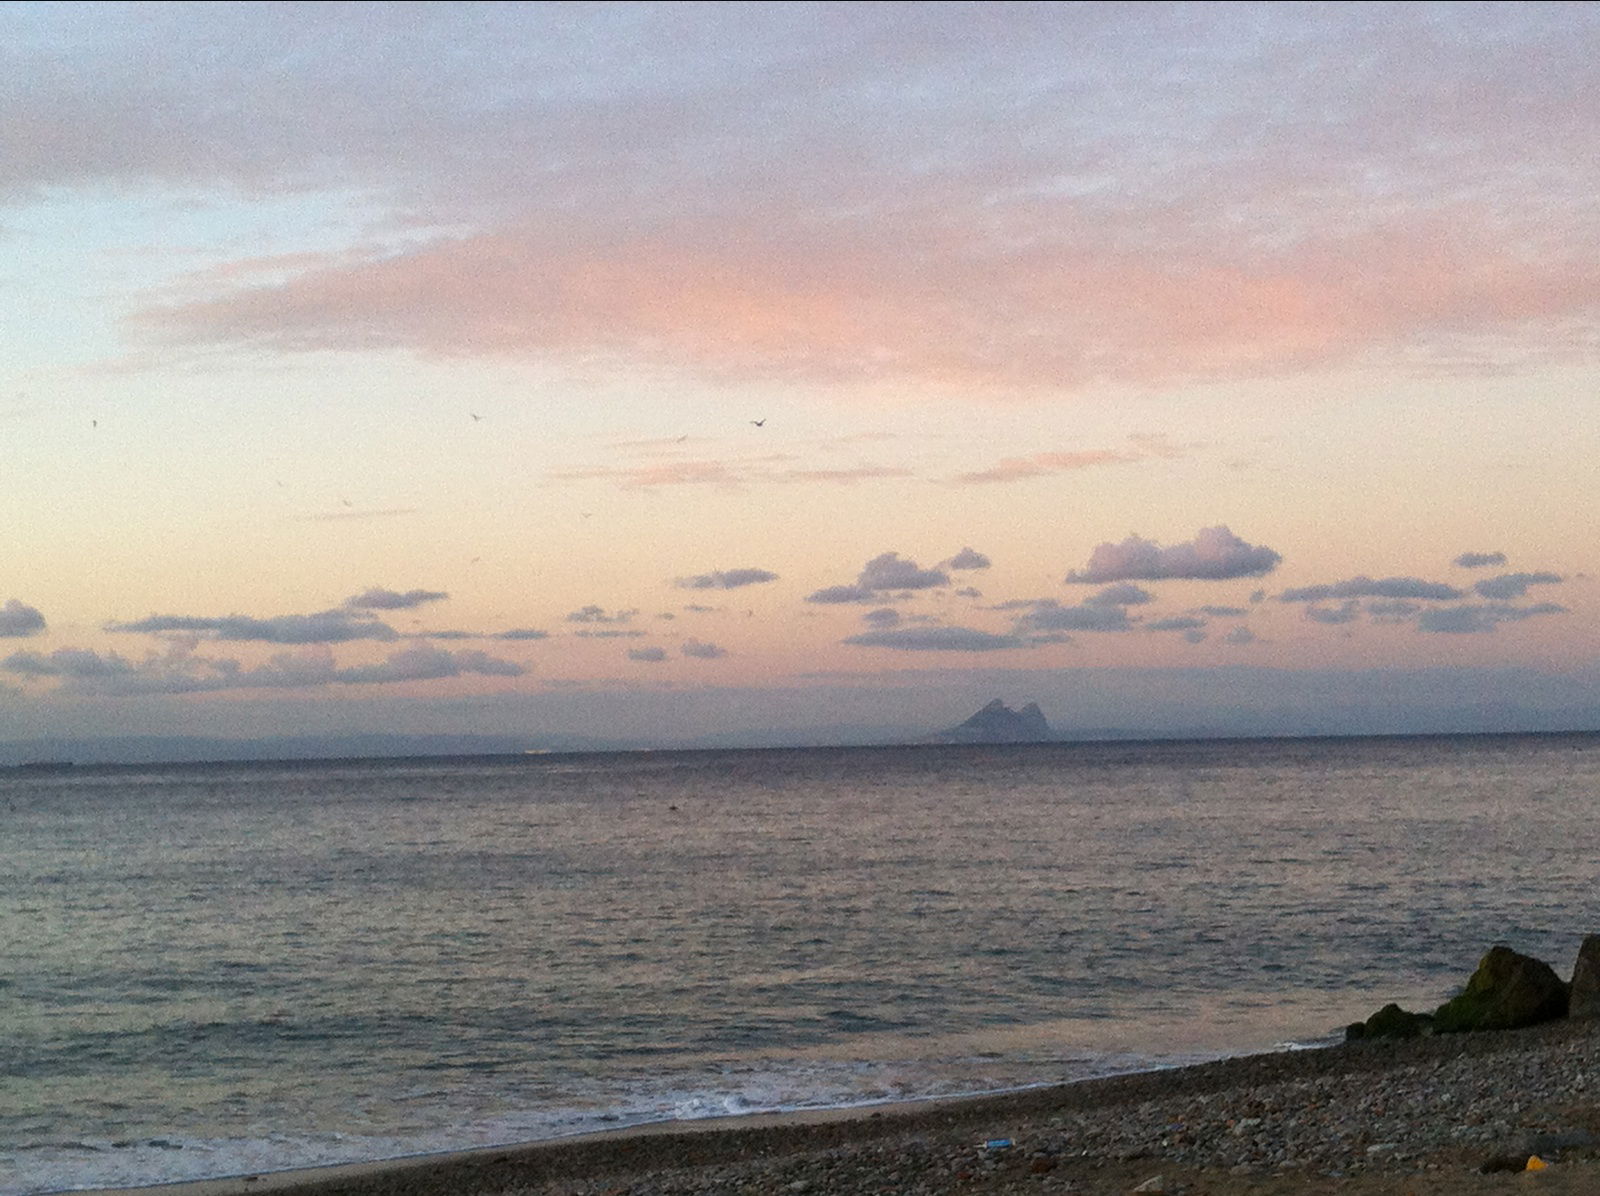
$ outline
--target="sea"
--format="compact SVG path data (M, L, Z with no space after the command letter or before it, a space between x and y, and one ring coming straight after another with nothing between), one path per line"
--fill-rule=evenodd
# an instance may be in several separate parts
M1503 941L1569 972L1583 934L1600 931L1600 735L1544 735L700 751L0 770L0 1190L5 1196L216 1177L546 1139L664 1120L853 1106L1007 1090L1251 1052L1324 1044L1389 1000L1428 1009L1458 989L1488 946Z

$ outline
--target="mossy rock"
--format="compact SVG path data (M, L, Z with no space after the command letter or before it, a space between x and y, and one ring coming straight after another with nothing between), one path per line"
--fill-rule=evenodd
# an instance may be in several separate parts
M1568 1013L1569 986L1544 962L1497 945L1484 956L1462 992L1444 1004L1432 1016L1437 1033L1514 1029L1560 1018Z
M1433 1030L1433 1020L1430 1015L1410 1012L1403 1009L1394 1002L1384 1006L1365 1021L1351 1024L1346 1031L1346 1041L1361 1041L1381 1039L1409 1039L1431 1034Z

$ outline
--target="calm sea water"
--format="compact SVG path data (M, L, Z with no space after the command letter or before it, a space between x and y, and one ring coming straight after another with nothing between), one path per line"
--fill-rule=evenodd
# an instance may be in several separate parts
M1600 736L1555 736L712 752L73 770L0 776L0 1192L17 1193L211 1176L533 1139L644 1121L992 1090L1323 1039L1388 1000L1427 1007L1450 993L1489 944L1503 940L1568 970L1583 933L1600 930Z

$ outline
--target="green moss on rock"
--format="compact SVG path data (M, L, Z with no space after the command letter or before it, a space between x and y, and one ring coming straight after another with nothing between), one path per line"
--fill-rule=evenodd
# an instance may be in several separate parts
M1435 1031L1443 1033L1513 1029L1567 1016L1568 987L1547 964L1503 946L1495 946L1483 958L1462 992L1438 1008L1433 1017Z
M1364 1025L1364 1038L1402 1039L1418 1037L1432 1032L1432 1019L1430 1015L1410 1012L1391 1002L1371 1016Z

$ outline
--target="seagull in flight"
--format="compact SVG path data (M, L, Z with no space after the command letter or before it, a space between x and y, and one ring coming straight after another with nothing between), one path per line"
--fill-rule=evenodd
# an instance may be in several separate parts
M471 419L475 422L479 422L484 418L480 415L475 413L470 413Z
M750 423L757 427L762 427L767 422L765 418L758 420L751 420Z

